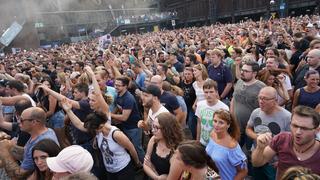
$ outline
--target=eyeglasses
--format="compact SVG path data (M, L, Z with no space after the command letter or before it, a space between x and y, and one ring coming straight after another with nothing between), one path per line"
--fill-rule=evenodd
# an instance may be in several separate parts
M264 101L269 101L275 99L275 97L268 98L266 97L260 97L262 96L258 97L259 100Z
M25 122L26 121L33 121L35 119L28 118L30 119L25 118L27 119L21 118L20 119L21 123Z
M158 132L157 131L162 129L162 128L156 125L152 125L152 129L154 132Z
M125 85L118 84L114 84L115 87L121 87Z
M290 126L291 124L292 129L296 129L300 128L301 131L310 131L315 129L317 128L312 128L299 126L295 124L291 123Z
M239 71L247 73L252 72L254 71L244 70L246 69L242 69Z

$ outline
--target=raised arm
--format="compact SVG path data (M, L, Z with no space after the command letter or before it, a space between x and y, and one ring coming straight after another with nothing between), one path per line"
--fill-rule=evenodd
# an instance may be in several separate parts
M252 163L254 167L260 167L262 166L271 160L276 154L276 152L272 150L270 146L269 145L271 141L272 137L270 133L266 133L258 136L257 141L257 145L256 149L252 152Z
M84 127L84 123L75 115L71 109L72 107L70 100L67 99L67 98L63 98L65 99L62 99L61 104L63 109L64 109L72 123L76 128L84 132L88 132L88 130Z
M64 98L67 98L69 100L70 100L71 103L73 108L80 109L80 105L78 101L76 101L69 99L68 98L63 95L56 92L52 90L46 86L45 85L42 85L38 87L41 88L45 91L50 95L57 99L60 103Z

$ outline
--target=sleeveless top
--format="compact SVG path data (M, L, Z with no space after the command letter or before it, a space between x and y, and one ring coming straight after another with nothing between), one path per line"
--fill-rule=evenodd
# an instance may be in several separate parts
M159 175L165 174L169 174L170 166L170 159L173 153L171 150L170 152L165 158L161 157L156 153L156 149L158 145L158 143L154 143L150 159L151 162L155 168L155 169Z
M298 100L298 105L302 105L307 106L312 108L316 108L316 107L320 102L320 89L317 91L313 93L306 92L304 88L300 88L300 94Z
M96 136L99 149L100 149L103 159L104 165L108 173L116 173L120 171L126 167L129 163L131 160L130 156L126 150L113 139L113 132L119 129L114 126L111 126L111 129L108 135L109 136L104 136L102 132L101 132Z

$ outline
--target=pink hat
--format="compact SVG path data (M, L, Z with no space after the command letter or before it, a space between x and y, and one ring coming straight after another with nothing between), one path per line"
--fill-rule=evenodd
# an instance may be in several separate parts
M91 169L93 165L93 159L90 153L85 149L78 145L73 145L63 149L56 157L50 157L46 159L47 164L50 170L54 172L67 172L71 173L84 172L89 172Z

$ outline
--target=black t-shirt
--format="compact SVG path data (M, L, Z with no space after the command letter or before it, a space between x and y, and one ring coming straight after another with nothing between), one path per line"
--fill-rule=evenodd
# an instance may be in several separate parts
M117 107L120 111L121 112L124 110L130 109L131 111L131 112L127 120L123 122L119 125L119 128L124 129L132 129L137 128L137 124L138 122L141 118L137 103L133 95L128 91L127 91L121 96L117 96L116 100L115 102Z
M175 67L176 71L180 73L183 72L184 68L184 65L180 62L178 61L174 64L172 65Z
M180 106L176 97L176 96L167 91L164 91L160 97L160 101L161 103L170 113L174 114L174 110L178 109Z
M30 138L30 134L26 133L28 132L21 131L21 130L18 123L17 122L13 122L12 124L12 128L11 137L15 137L19 138L17 140L17 145L20 146L24 147L24 146Z
M296 72L295 71L297 67L300 62L301 58L300 60L300 56L302 55L302 52L298 50L299 51L297 51L293 53L291 58L290 60L290 64L293 65L294 65L294 67L292 71L292 72Z
M187 106L188 110L191 110L194 103L196 99L196 94L194 89L192 85L192 82L188 84L187 85L184 81L181 81L180 85L179 83L179 87L184 91L184 93L183 97Z

